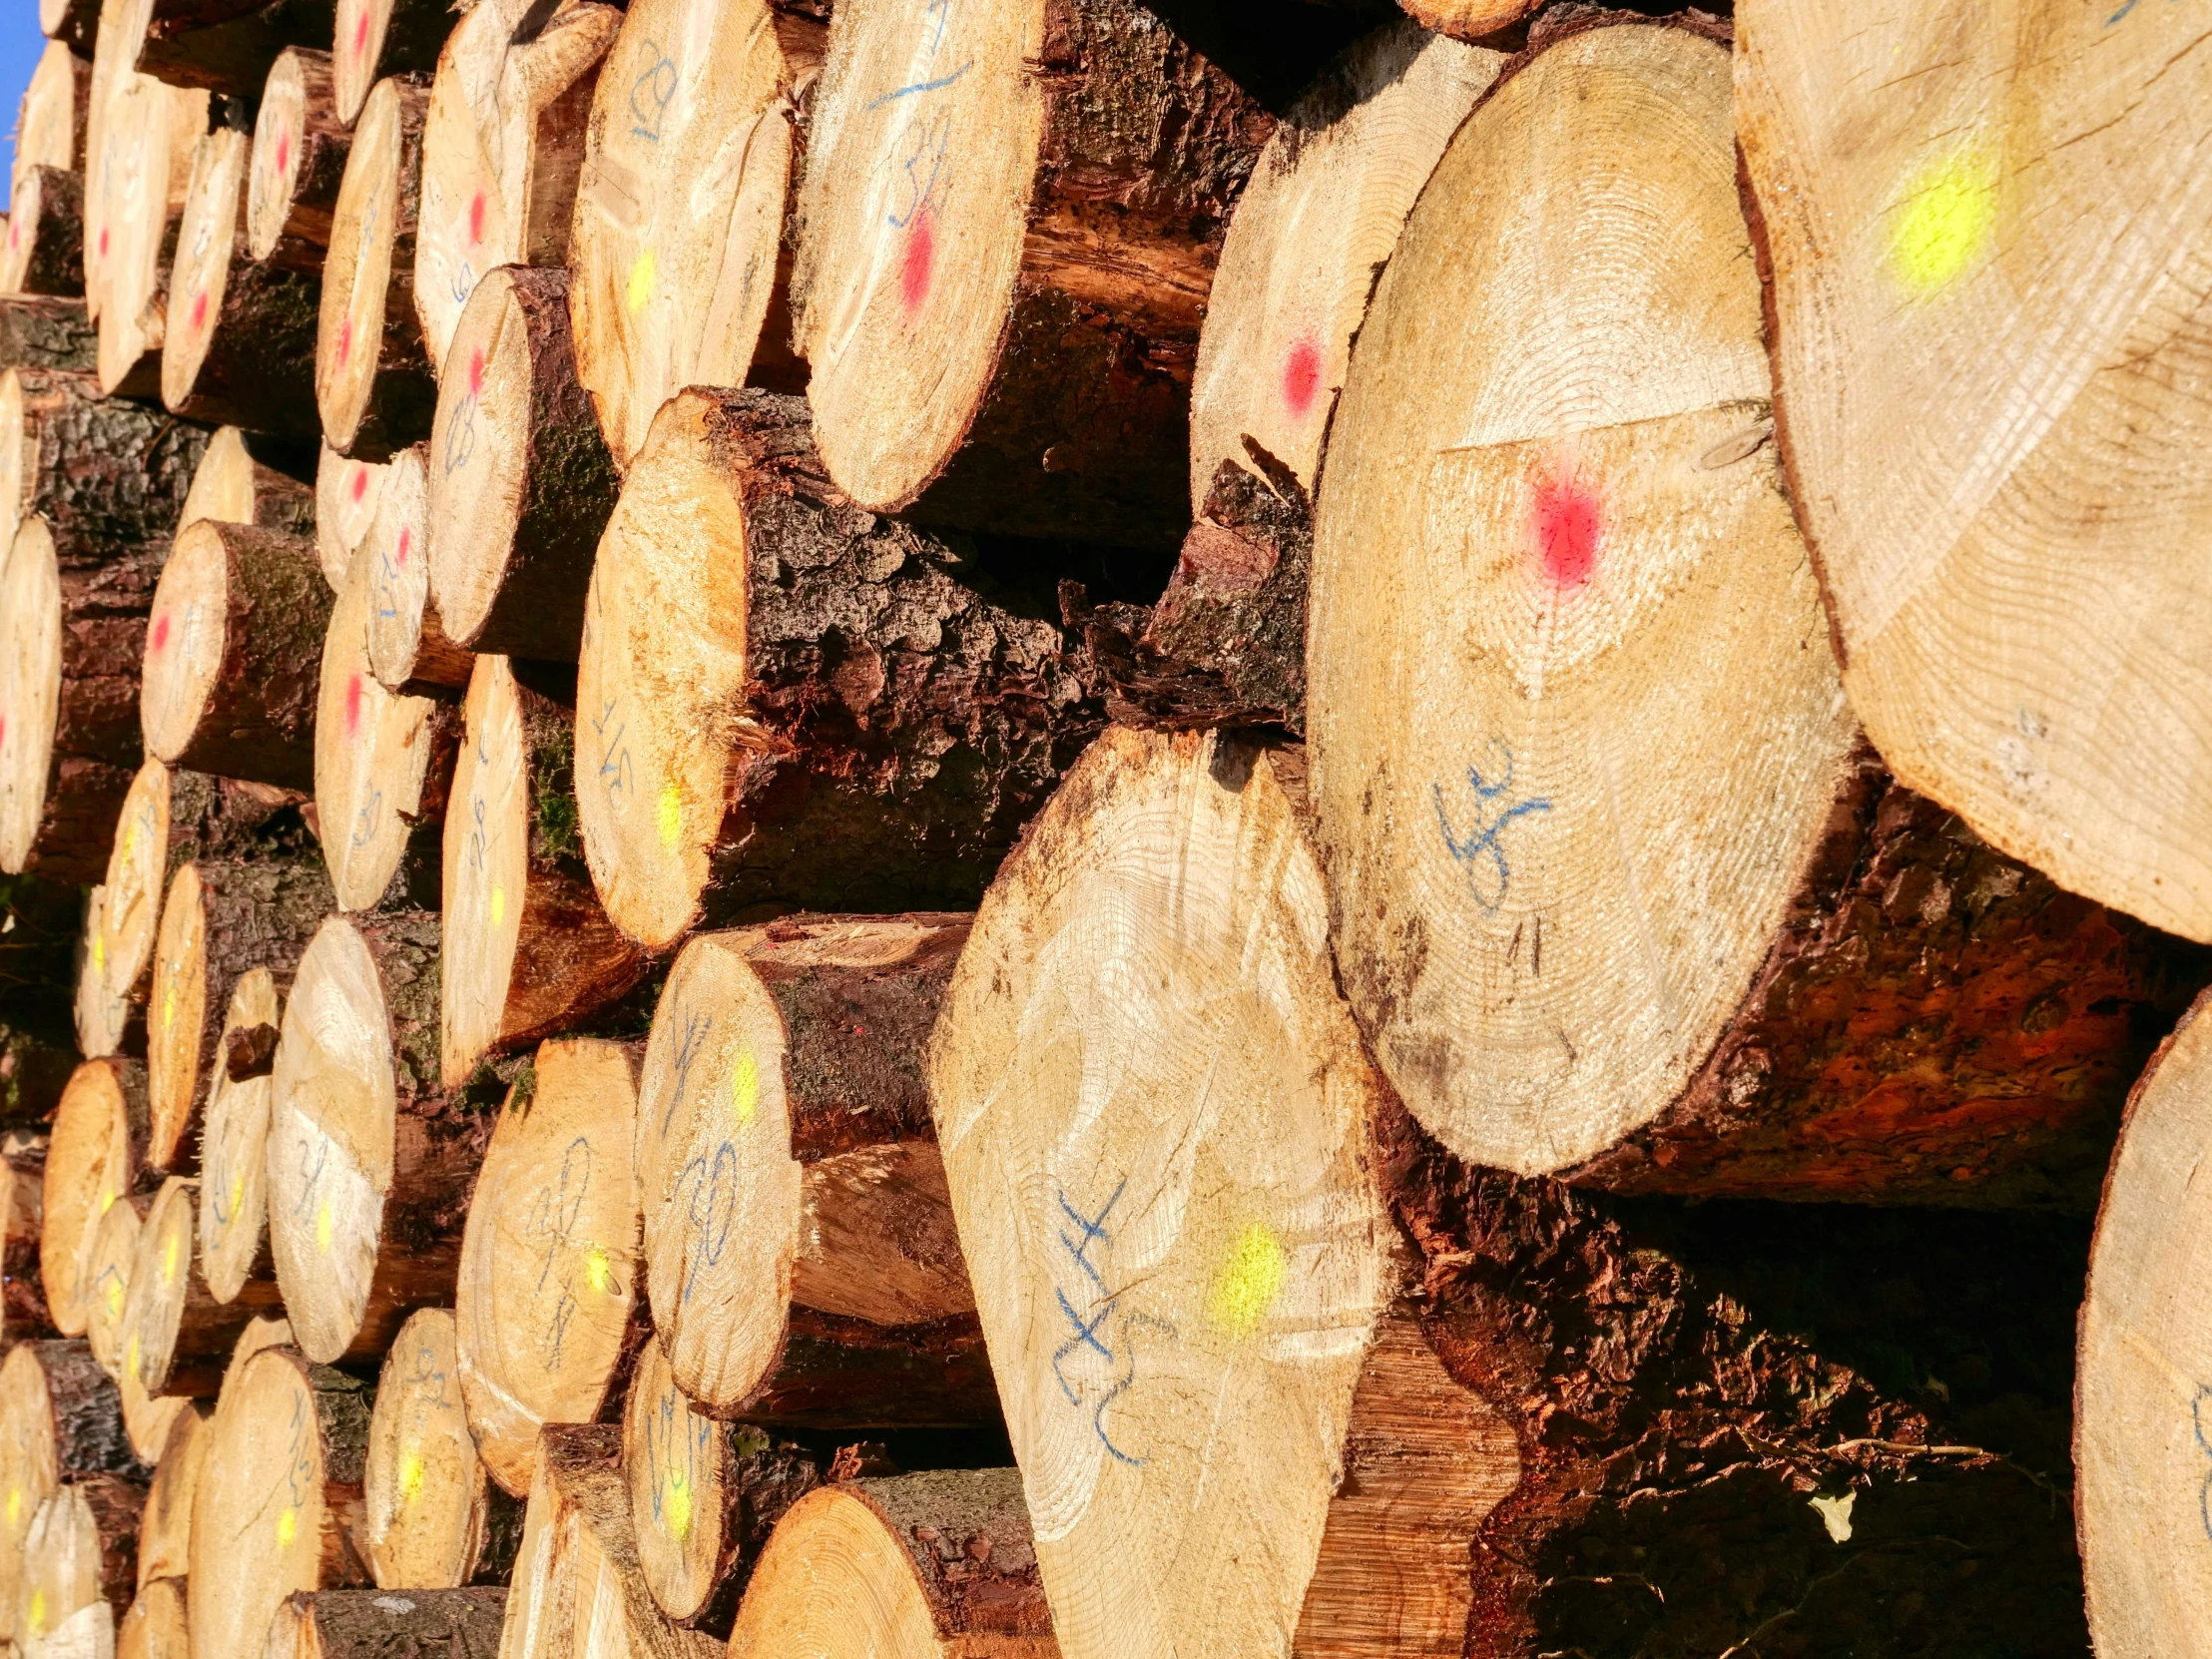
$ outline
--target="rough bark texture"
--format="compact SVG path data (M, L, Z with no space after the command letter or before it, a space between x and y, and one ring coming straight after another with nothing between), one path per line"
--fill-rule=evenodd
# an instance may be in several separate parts
M97 365L97 329L88 319L82 299L40 296L0 296L0 365L92 375Z
M33 1148L6 1155L6 1174L0 1177L8 1192L4 1257L0 1257L0 1340L15 1341L56 1337L39 1274L40 1229L36 1212L43 1178L44 1141Z
M1104 709L1085 696L1063 633L988 581L967 546L855 508L831 486L813 448L804 401L761 391L719 392L731 467L745 467L748 530L747 703L764 740L741 757L703 904L710 922L774 901L852 911L974 903L1025 825L1105 722Z
M124 1426L118 1389L92 1357L88 1343L80 1339L36 1341L23 1345L31 1350L45 1379L56 1467L63 1478L108 1474L143 1478L147 1471L132 1448Z
M321 46L331 42L335 16L334 0L270 0L258 6L176 6L158 0L137 65L138 70L178 87L204 88L215 94L257 101L275 59L288 46Z
M160 411L124 399L104 397L92 375L26 369L22 372L25 438L23 514L36 513L48 520L62 561L109 558L125 548L163 549L174 532L209 435ZM70 306L71 301L21 301L9 314L29 325L24 332L60 351L69 320L59 309L31 311L29 305Z
M81 1475L69 1482L90 1510L100 1550L99 1578L101 1593L120 1621L136 1595L140 1531L149 1487L141 1481L110 1474Z
M311 437L320 432L312 379L321 287L317 276L278 264L254 262L243 229L237 237L218 316L211 326L204 356L188 392L170 405L176 412L197 421Z
M1732 1023L1687 1089L1660 1118L1566 1177L1623 1191L2093 1210L2128 1090L2157 1043L2212 974L2212 953L2070 893L1985 844L1955 816L1897 784L1869 752L1788 917Z
M430 1590L409 1588L400 1593L360 1589L294 1594L289 1605L293 1618L313 1626L311 1644L303 1643L298 1652L326 1659L497 1659L507 1591L503 1586Z
M949 1470L847 1481L842 1487L868 1503L913 1562L915 1581L934 1618L940 1639L951 1645L965 1638L983 1643L993 1636L1048 1637L1052 1628L1017 1469Z
M18 294L75 297L83 294L84 190L81 175L45 166L32 166L15 185L8 223L6 263L20 271L14 288Z
M106 870L116 820L122 811L136 768L71 757L57 757L51 767L40 824L24 871L73 886L99 882Z
M1186 535L1174 575L1155 606L1091 605L1080 583L1062 582L1062 619L1083 637L1093 688L1116 723L1155 727L1274 726L1301 737L1304 729L1306 620L1313 533L1311 502L1293 472L1246 438L1258 474L1225 459L1218 468L1199 520Z
M61 597L61 677L53 740L56 771L69 759L89 760L134 771L143 759L138 710L138 665L144 653L148 614L166 550L156 544L129 547L70 558L56 539Z
M788 1429L882 1430L993 1423L999 1419L998 1395L980 1331L973 1316L960 1316L923 1324L888 1328L796 1305L790 1308L784 1350L739 1413L739 1420Z
M1695 1206L1590 1195L1456 1164L1402 1118L1382 1129L1382 1172L1424 1263L1428 1331L1449 1371L1504 1415L1519 1439L1522 1479L1476 1533L1471 1657L1576 1653L1591 1659L1690 1659L1691 1655L2081 1654L2086 1641L2067 1481L2072 1319L2082 1276L2084 1229L2071 1221L1724 1203Z

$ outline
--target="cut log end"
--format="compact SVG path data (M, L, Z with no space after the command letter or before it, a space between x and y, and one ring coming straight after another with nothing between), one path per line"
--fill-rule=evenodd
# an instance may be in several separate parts
M473 1581L493 1541L489 1536L493 1519L487 1472L469 1428L461 1386L453 1312L423 1309L407 1319L383 1362L370 1428L364 1486L363 1544L377 1583L388 1589L459 1587Z
M333 215L328 256L323 267L315 361L315 390L325 443L338 452L377 462L424 435L436 393L411 304L412 255L422 147L423 94L412 85L387 78L370 94L354 133Z
M121 1383L126 1374L125 1318L128 1311L131 1275L144 1225L144 1200L127 1195L107 1206L93 1230L84 1271L86 1338L94 1360L109 1377Z
M398 695L450 697L467 686L476 661L471 653L447 640L436 608L429 603L428 492L425 445L414 445L396 455L386 467L376 510L359 542L359 556L368 562L367 650L370 667L381 685Z
M80 176L43 165L18 168L4 227L0 225L0 294L80 297L83 289L84 191Z
M267 1068L241 1078L228 1062L236 1038L274 1032L280 1018L280 997L275 977L264 966L241 975L233 991L218 1041L220 1054L211 1081L202 1141L199 1233L202 1275L218 1302L236 1301L265 1258L267 1209L266 1149L274 1084Z
M73 1073L57 1111L43 1179L40 1268L47 1304L56 1329L70 1335L84 1334L89 1319L94 1238L102 1219L134 1186L144 1145L146 1109L143 1068L122 1059L87 1060Z
M180 1574L151 1579L143 1585L119 1624L115 1638L116 1659L188 1659L190 1651L190 1628L186 1579Z
M284 256L318 269L331 238L333 216L352 137L335 117L330 55L310 48L291 48L278 57L269 73L256 123L249 174L246 230L249 253L257 262Z
M190 1541L192 1512L209 1442L207 1410L196 1402L179 1412L157 1453L140 1536L138 1579L142 1591L160 1579L182 1579L190 1572Z
M335 121L349 129L362 116L364 104L381 77L426 73L434 67L440 50L455 22L449 0L337 0L332 46L332 93Z
M315 535L316 508L313 485L303 480L305 455L293 444L250 433L236 426L224 426L213 435L201 457L179 519L179 530L202 518L244 524L298 537Z
M320 449L315 478L315 535L318 559L327 584L334 593L343 586L352 555L375 517L387 465L339 454L325 441Z

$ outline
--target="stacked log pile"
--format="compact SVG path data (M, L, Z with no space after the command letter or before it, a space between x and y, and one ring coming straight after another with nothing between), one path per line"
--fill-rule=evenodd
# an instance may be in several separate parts
M1562 0L41 0L0 276L0 1655L1081 1659L2177 1653L2212 1650L2212 1349L2204 1335L2212 752L2203 733L2212 79L2184 6L1608 9Z

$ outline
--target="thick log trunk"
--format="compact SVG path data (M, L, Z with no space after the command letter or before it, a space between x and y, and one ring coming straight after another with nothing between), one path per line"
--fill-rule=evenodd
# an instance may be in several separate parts
M1190 501L1202 517L1223 461L1249 466L1247 443L1256 443L1283 463L1306 493L1317 485L1326 433L1378 273L1388 260L1413 203L1454 131L1497 74L1502 55L1431 35L1403 20L1375 31L1350 48L1289 108L1261 155L1228 228L1199 342L1191 404Z
M679 957L656 1014L641 1087L637 1169L645 1206L645 1253L656 1328L678 1383L704 1413L807 1426L877 1427L993 1421L997 1402L981 1361L970 1291L931 1129L921 1053L968 929L965 914L801 918L696 939Z
M383 77L427 74L435 68L440 50L455 25L456 15L448 0L338 0L333 46L336 59L333 93L337 121L350 128L359 117L373 86Z
M208 1409L196 1404L180 1412L156 1459L143 1516L138 1559L138 1588L143 1591L160 1579L181 1579L189 1572L192 1511L210 1440Z
M243 524L298 538L315 535L315 508L312 478L313 450L292 441L228 426L218 430L209 441L194 475L181 515L180 528L202 518Z
M126 1435L115 1385L98 1367L85 1343L32 1341L15 1345L0 1364L0 1630L13 1632L20 1604L25 1544L34 1517L67 1478L144 1474Z
M1227 218L1272 124L1265 111L1155 13L1129 0L1033 0L942 15L860 0L842 11L815 99L817 118L800 198L795 342L811 364L816 431L830 475L861 506L970 528L1171 547L1188 524L1188 391L1200 321Z
M503 1659L549 1659L579 1650L586 1632L607 1632L603 1639L642 1659L716 1659L723 1645L666 1620L652 1600L640 1568L621 1463L620 1428L610 1425L549 1425L541 1435L500 1652Z
M414 1313L398 1333L380 1371L366 1463L362 1546L378 1585L385 1589L444 1589L475 1583L501 1583L510 1575L521 1524L521 1508L492 1485L470 1429L459 1381L454 1314L441 1308Z
M232 1014L234 993L249 972L267 971L277 990L288 986L300 955L320 922L335 906L328 878L318 860L192 860L180 865L168 888L157 941L149 1020L148 1065L152 1128L148 1159L155 1169L198 1169L200 1162L200 1115L227 1066L221 1038Z
M0 244L0 293L81 297L83 293L84 191L79 173L35 165L18 169L12 188L4 246Z
M257 261L280 260L319 274L331 239L336 208L351 147L351 130L337 118L330 53L297 46L282 53L270 70L255 127L249 173L246 231L249 253Z
M339 455L324 442L319 452L315 478L315 533L318 557L327 584L333 592L342 589L353 551L366 533L376 513L386 469L384 464Z
M129 1293L123 1324L123 1368L149 1395L213 1396L219 1383L222 1365L235 1350L237 1338L253 1318L276 1312L280 1306L273 1283L265 1279L250 1287L247 1295L219 1302L193 1267L197 1184L172 1176L149 1208L132 1265Z
M87 314L85 300L37 296L0 296L0 365L93 375L97 367L97 332Z
M143 1585L117 1629L115 1640L115 1659L186 1659L191 1649L187 1584L183 1575L172 1575L149 1580Z
M69 1652L77 1630L99 1627L110 1633L135 1596L138 1534L146 1493L144 1484L110 1474L80 1476L58 1490L42 1504L26 1537L14 1634L17 1651L42 1655L54 1649Z
M441 837L461 735L461 715L450 703L388 693L372 672L368 647L376 570L363 545L332 609L320 665L315 751L316 806L325 830L324 850L339 908L364 909L388 902L439 903Z
M294 1348L271 1346L258 1352L227 1380L210 1428L210 1443L197 1494L193 1524L190 1613L193 1650L200 1654L256 1653L280 1602L295 1592L368 1583L353 1535L359 1515L372 1390L353 1377L307 1362Z
M586 138L569 259L578 375L592 395L609 449L625 468L643 445L658 407L686 386L746 384L767 317L790 307L781 282L785 210L792 177L800 87L818 74L826 42L823 24L765 0L634 0L599 77Z
M183 531L162 573L147 637L142 713L148 750L169 764L293 790L310 789L314 782L315 684L310 672L329 621L332 604L311 542L245 526L203 521Z
M369 561L368 660L379 683L396 695L453 698L467 687L475 667L475 655L450 641L429 595L427 445L418 444L401 451L385 468L374 514L360 540L361 557Z
M2203 833L2212 817L2212 769L2199 725L2212 685L2192 647L2207 592L2194 558L2165 555L2212 538L2212 418L2191 393L2207 332L2193 273L2212 250L2206 180L2161 139L2212 95L2184 19L2141 5L2018 18L1955 5L1863 17L1754 4L1742 16L1736 115L1756 252L1764 275L1777 395L1777 444L1819 576L1851 705L1900 780L1957 812L1980 836L2075 891L2197 940L2212 941L2212 873ZM2054 201L2068 206L2029 238L2013 229Z
M134 75L113 94L99 136L100 151L91 160L86 218L87 293L99 325L98 370L101 388L111 396L148 397L159 395L170 265L178 246L195 147L211 126L208 93L176 89L144 75Z
M811 1492L778 1524L754 1572L731 1642L731 1655L752 1659L799 1653L890 1652L941 1659L982 1651L1012 1659L1060 1659L1018 1468L940 1471L840 1482Z
M429 588L446 637L472 650L567 663L576 657L594 554L621 485L586 392L577 378L566 270L514 268L495 270L478 282L454 329L428 452Z
M623 1415L622 1462L630 1493L630 1511L643 1577L657 1605L672 1621L718 1636L727 1635L741 1597L772 1530L790 1506L821 1483L820 1465L799 1446L697 1412L678 1385L659 1343L645 1344L629 1385Z
M74 1073L57 1110L44 1173L41 1222L40 1269L47 1305L57 1330L78 1336L87 1329L93 1244L98 1225L108 1209L135 1189L142 1164L148 1125L144 1067L118 1058L85 1061Z
M287 47L321 45L331 41L336 0L154 0L149 27L136 64L139 71L175 86L197 88L250 103L260 97L273 64Z
M455 1304L459 1386L475 1442L494 1480L515 1497L527 1496L537 1433L546 1422L595 1421L614 1383L649 1334L632 1316L640 1306L639 1190L630 1152L637 1121L636 1052L619 1043L574 1038L545 1044L514 1086L490 1139L469 1209Z
M0 373L0 529L10 543L21 523L33 514L48 521L60 557L71 567L101 562L138 550L165 547L177 529L209 436L135 402L104 398L95 379L84 373L26 366ZM18 301L0 311L29 318L36 314L41 328L57 314L36 307L66 305L65 301Z
M476 1588L416 1590L402 1597L369 1590L337 1590L293 1594L277 1609L265 1652L267 1659L383 1659L395 1655L437 1655L444 1659L497 1659L508 1590L503 1585Z
M433 913L394 910L327 920L303 956L285 1009L276 1065L269 1151L270 1217L276 1271L295 1339L303 1352L331 1361L382 1354L408 1312L449 1301L455 1284L460 1236L486 1126L437 1087L439 918Z
M482 0L454 28L439 57L424 140L421 229L416 251L413 294L431 363L442 379L461 316L477 283L493 270L508 265L558 267L565 265L588 119L600 65L622 22L622 11L590 0Z
M274 1086L272 1079L280 1015L280 990L266 967L249 970L236 981L218 1038L202 1138L199 1236L201 1275L218 1301L235 1301L254 1283L273 1282L275 1269L266 1236L268 1189L266 1152Z
M50 38L26 87L19 110L13 157L12 188L18 192L30 169L45 168L83 176L92 71L89 49L75 50L68 39Z
M378 462L427 434L437 392L415 311L413 292L427 93L409 81L389 79L376 85L355 129L333 215L323 272L315 355L316 396L325 442L340 454Z
M519 1048L581 1022L631 991L647 970L646 956L607 917L599 904L577 839L573 804L574 711L517 684L507 658L476 657L444 837L443 908L449 920L441 966L441 1078L449 1089L465 1083L487 1054ZM527 1479L527 1469L516 1464L512 1487Z
M629 476L594 569L578 683L578 802L586 854L611 918L652 949L768 902L856 909L971 902L1028 819L1104 718L1083 695L1060 629L999 599L961 547L857 509L828 481L811 445L805 402L767 392L691 389L668 404ZM697 550L683 562L657 556L669 544Z
M312 439L318 429L313 390L313 359L319 298L317 277L284 262L257 262L250 253L245 225L250 138L239 129L221 128L202 139L196 150L175 265L170 275L160 393L167 408L194 420L239 425Z

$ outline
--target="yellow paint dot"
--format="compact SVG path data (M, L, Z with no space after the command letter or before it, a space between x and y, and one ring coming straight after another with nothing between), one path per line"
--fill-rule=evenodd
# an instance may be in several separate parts
M129 1343L126 1360L126 1371L134 1375L141 1375L141 1346L139 1338L134 1336Z
M165 992L163 1008L163 1021L165 1030L174 1027L176 1015L176 990L173 984Z
M111 1316L120 1317L124 1302L124 1287L120 1281L111 1279L106 1288L105 1299Z
M1963 275L1987 251L1996 218L1996 169L1992 158L1975 151L1948 154L1924 166L1906 189L1891 236L1890 257L1894 274L1906 287L1923 296L1932 295Z
M425 1471L424 1458L419 1450L410 1448L402 1453L399 1463L398 1479L402 1500L410 1503L419 1497L424 1483Z
M34 1634L43 1633L45 1627L46 1597L43 1588L36 1588L32 1593L29 1609L29 1627Z
M297 1537L298 1513L296 1507L288 1507L279 1514L276 1525L276 1535L278 1548L288 1548Z
M1252 1335L1278 1298L1286 1281L1287 1259L1274 1233L1256 1221L1244 1227L1216 1279L1211 1297L1214 1320L1233 1336L1241 1339Z
M495 885L490 893L489 912L491 925L497 927L503 923L505 907L505 895L503 886Z
M693 1516L693 1500L688 1478L682 1471L670 1468L665 1485L664 1508L670 1531L679 1542L687 1539Z
M591 1289L601 1294L608 1294L612 1291L614 1280L609 1254L603 1246L593 1245L587 1250L584 1264L586 1281Z
M96 929L94 936L92 951L92 958L96 970L104 972L106 959L105 935Z
M658 809L659 835L664 847L674 847L682 830L682 799L679 787L673 780L664 786L659 798Z
M627 290L628 309L634 314L641 310L651 298L656 280L656 257L653 249L649 247L640 253L630 272Z
M20 1523L24 1495L19 1487L12 1487L8 1493L7 1508L7 1523L12 1527Z
M125 853L126 857L134 856L140 833L139 821L135 820L127 827L125 840Z
M234 1179L231 1188L229 1209L235 1219L243 1202L244 1186L244 1179L242 1175Z
M163 1275L165 1282L174 1284L178 1277L181 1261L181 1240L173 1234L166 1240L163 1258Z
M319 1209L316 1216L315 1233L317 1250L327 1252L330 1248L332 1240L334 1220L331 1207L326 1201Z
M750 1125L756 1113L759 1099L759 1073L757 1061L750 1051L742 1049L737 1054L732 1070L730 1086L734 1112L741 1126Z

